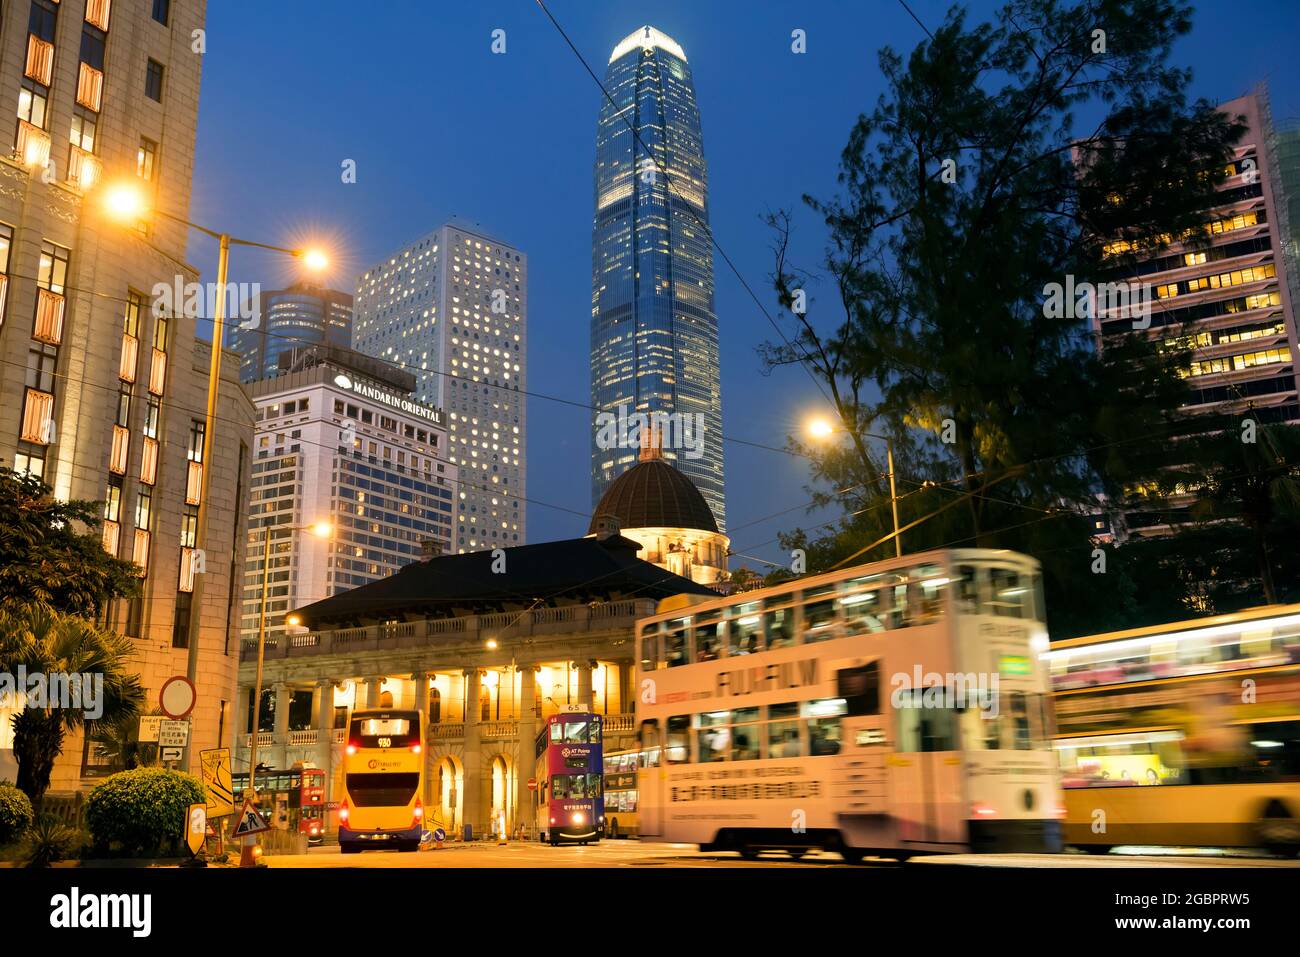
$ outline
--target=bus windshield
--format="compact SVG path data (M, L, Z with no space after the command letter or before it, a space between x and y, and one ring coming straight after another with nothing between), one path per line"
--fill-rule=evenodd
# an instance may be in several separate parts
M396 715L388 716L353 717L350 728L349 739L356 747L369 749L376 748L400 748L419 743L418 725L407 716Z

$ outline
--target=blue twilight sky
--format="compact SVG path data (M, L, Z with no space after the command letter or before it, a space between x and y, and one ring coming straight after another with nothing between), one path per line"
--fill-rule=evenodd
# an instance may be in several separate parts
M599 90L532 0L388 0L211 0L209 8L191 219L251 239L290 246L322 232L335 240L338 264L328 282L347 291L367 265L454 216L527 251L530 260L528 388L534 393L587 403L591 266L592 168ZM647 22L679 41L692 65L703 125L713 235L771 313L769 236L757 218L767 209L798 206L801 193L831 194L840 151L858 113L870 109L883 88L875 53L884 44L908 52L924 35L897 0L768 0L759 4L741 0L549 0L548 6L601 78L613 44ZM1300 5L1293 0L1258 0L1248 3L1202 2L1193 34L1176 48L1176 61L1195 66L1194 95L1224 101L1268 81L1275 119L1300 116L1296 44L1300 31ZM775 447L821 398L806 373L792 368L764 378L754 348L773 332L734 274L715 256L725 436ZM589 412L534 396L529 400L527 450L528 539L533 542L585 534L589 502ZM725 447L729 529L736 552L776 560L776 531L828 519L805 515L807 463L784 454L727 441ZM236 251L230 280L272 287L292 279L290 266L265 253ZM210 240L193 239L189 256L211 280L216 266ZM945 0L908 0L927 26L941 22ZM817 264L816 225L804 214L804 264ZM793 29L806 30L807 54L790 52ZM490 52L492 30L506 30L506 54ZM341 163L356 160L357 183L341 183ZM971 2L971 19L989 17L996 3Z

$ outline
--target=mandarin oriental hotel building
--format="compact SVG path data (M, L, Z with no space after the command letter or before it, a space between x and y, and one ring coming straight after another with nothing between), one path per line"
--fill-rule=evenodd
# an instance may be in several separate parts
M256 411L241 625L243 639L257 639L260 624L266 535L271 534L267 600L267 637L283 634L287 611L390 575L410 563L451 549L458 469L447 458L448 433L444 411L413 400L414 376L373 358L339 347L309 346L281 356L281 374L249 385ZM326 521L333 526L328 536L316 535L311 527Z

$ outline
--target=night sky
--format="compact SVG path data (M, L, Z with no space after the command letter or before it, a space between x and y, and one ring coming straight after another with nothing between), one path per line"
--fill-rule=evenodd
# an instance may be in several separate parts
M400 0L376 5L343 0L215 0L209 4L191 220L247 239L292 246L322 234L332 241L336 265L326 282L347 292L367 265L453 217L526 250L530 259L527 452L528 540L534 542L585 534L589 511L589 411L540 397L588 403L593 152L600 90L532 0ZM722 2L549 1L549 8L601 78L614 43L648 22L679 41L692 67L703 125L713 235L772 316L770 237L758 219L766 210L799 206L800 194L831 195L840 151L859 112L870 110L883 88L875 53L884 44L906 53L925 35L897 0ZM1296 40L1300 35L1300 5L1293 0L1202 3L1192 35L1175 50L1175 62L1194 67L1193 96L1225 101L1268 82L1275 120L1300 116ZM774 331L735 275L715 256L725 436L775 447L822 400L808 375L795 367L764 377L754 348ZM729 530L735 551L776 560L776 531L827 520L805 515L807 463L786 454L725 442ZM290 265L268 253L236 251L230 279L275 288L295 278ZM816 266L821 240L815 220L802 211L799 256L805 266ZM210 282L216 270L213 243L201 236L191 240L190 257ZM948 5L939 0L908 0L917 16L933 29ZM807 54L790 52L791 30L806 30ZM491 53L492 30L506 30L506 54ZM341 182L341 163L356 160L357 183ZM985 19L997 4L975 2L969 19Z

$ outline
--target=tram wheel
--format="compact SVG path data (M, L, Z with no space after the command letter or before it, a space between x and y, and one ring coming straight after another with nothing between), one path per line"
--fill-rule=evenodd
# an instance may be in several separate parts
M619 832L619 827L617 819L611 819L607 826L607 836L612 839L618 839L620 835Z
M846 863L853 865L860 865L864 860L866 855L864 851L860 849L847 847L842 847L839 852Z
M1255 824L1255 830L1258 842L1270 853L1284 857L1296 857L1300 852L1300 823L1291 813L1285 802L1275 798L1269 800L1262 810Z
M759 857L760 849L750 845L743 845L738 850L741 858L747 860L755 860Z
M1084 845L1083 848L1088 854L1097 855L1103 855L1109 853L1111 847L1107 845L1093 845Z

